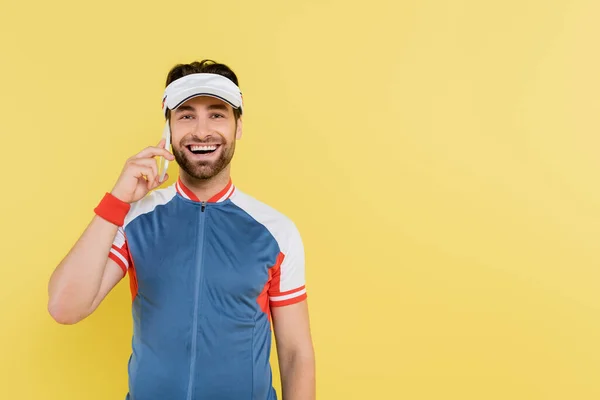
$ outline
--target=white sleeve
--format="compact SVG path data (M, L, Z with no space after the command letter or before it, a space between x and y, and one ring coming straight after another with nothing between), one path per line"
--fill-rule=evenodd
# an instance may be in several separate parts
M273 273L269 290L269 299L272 306L283 306L293 304L301 301L307 298L305 283L305 253L302 239L295 225L291 224L284 242L280 244L281 250L277 264Z

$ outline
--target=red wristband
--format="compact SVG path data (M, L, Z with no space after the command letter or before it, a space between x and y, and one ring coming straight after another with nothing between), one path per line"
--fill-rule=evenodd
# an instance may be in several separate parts
M123 226L125 218L129 211L132 206L128 203L124 202L113 195L107 192L96 208L94 210L95 213L102 218L118 226Z

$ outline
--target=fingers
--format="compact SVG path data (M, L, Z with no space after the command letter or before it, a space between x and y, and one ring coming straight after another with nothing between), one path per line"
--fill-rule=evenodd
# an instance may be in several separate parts
M160 178L157 174L155 177L153 181L148 180L147 185L148 191L152 190L160 186L166 182L169 178L169 177L168 173L166 173L163 180L161 181L160 182Z
M158 176L158 169L157 164L155 159L151 158L142 158L138 159L134 159L128 162L131 164L140 165L152 168L153 174L153 176Z
M149 191L159 186L168 180L168 175L160 182L157 161L155 157L159 156L171 161L175 159L174 155L172 153L165 149L166 140L163 138L158 142L157 146L149 146L127 160L123 173L128 176L137 180L137 185L145 185Z
M158 146L150 146L141 151L129 160L134 160L142 158L151 158L157 156L161 156L171 161L174 160L173 154L164 148L165 139L161 139Z
M149 191L161 185L168 180L168 174L165 174L164 180L160 181L158 169L155 159L138 159L129 162L130 167L134 177L141 179L145 179L146 181L147 188Z
M159 181L160 177L157 175L154 180L155 181L150 182L150 181L148 182L152 184L149 186L149 190L155 189L156 188L166 182L169 178L168 174L169 173L165 174L163 181Z
M145 179L151 183L156 179L157 175L155 171L152 167L147 165L134 163L130 163L130 171L135 178L141 179Z

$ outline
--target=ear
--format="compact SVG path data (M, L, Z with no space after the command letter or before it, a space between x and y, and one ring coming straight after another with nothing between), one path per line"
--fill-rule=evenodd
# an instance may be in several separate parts
M243 127L242 119L240 116L237 121L236 135L236 139L238 140L241 139L242 135L242 131L243 131L242 127Z

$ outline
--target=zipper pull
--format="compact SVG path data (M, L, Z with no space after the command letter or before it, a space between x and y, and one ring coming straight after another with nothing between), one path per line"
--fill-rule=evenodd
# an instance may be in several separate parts
M206 205L206 201L204 201L202 202L201 211L203 212L205 211Z

